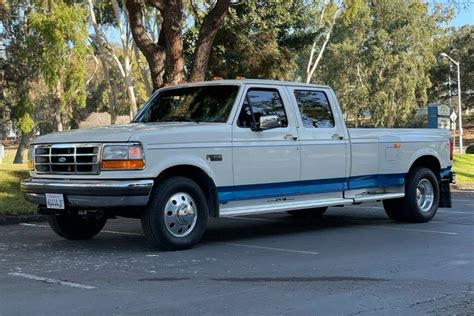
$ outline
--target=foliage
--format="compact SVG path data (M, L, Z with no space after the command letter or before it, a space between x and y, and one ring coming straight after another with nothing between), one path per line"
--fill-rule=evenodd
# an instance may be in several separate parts
M458 29L452 28L448 29L446 35L436 40L441 43L437 55L438 57L442 53L446 53L456 61L460 62L461 90L461 100L463 109L469 109L474 108L474 25L467 25ZM446 58L439 57L437 66L432 68L431 75L433 83L433 87L430 91L430 98L432 102L449 104L449 91L451 87L452 104L457 106L457 68ZM449 87L449 75L451 80Z
M219 31L215 40L208 71L208 77L219 76L226 78L234 78L239 75L250 78L264 78L269 79L292 80L296 78L298 74L296 60L298 51L311 42L311 34L305 29L311 18L308 10L310 6L303 1L295 1L285 0L283 1L251 1L236 7L227 18L223 27Z
M429 71L436 62L436 54L437 48L433 40L442 31L440 24L449 17L437 6L431 14L427 4L419 0L394 0L392 1L377 1L367 2L354 13L358 17L337 25L332 43L329 47L327 56L323 61L323 80L335 88L347 117L354 118L356 125L361 123L364 115L369 115L374 126L395 127L403 126L413 117L417 108L425 106L428 101L427 92L431 85Z
M36 113L35 104L30 101L30 82L35 80L38 75L38 55L40 44L38 40L31 32L29 28L26 24L28 12L25 8L25 3L21 1L0 8L1 26L0 40L4 50L4 54L0 55L0 69L3 74L1 82L3 110L8 112L10 118L23 133L28 133L33 129L34 125L32 115Z
M86 101L86 73L85 60L89 50L86 41L88 36L86 23L87 11L83 8L76 4L70 5L61 2L53 3L52 8L35 11L30 15L30 23L42 40L43 48L40 55L41 60L40 65L40 69L44 79L49 88L59 96L62 90L65 94L58 100L60 103L59 110L64 113L66 106L74 103L84 108Z
M474 154L474 144L469 144L471 145L467 146L466 151L465 150L466 154Z

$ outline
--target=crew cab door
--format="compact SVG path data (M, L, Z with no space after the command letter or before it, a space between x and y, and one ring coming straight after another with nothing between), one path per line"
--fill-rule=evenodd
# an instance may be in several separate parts
M286 89L280 86L262 85L246 85L233 125L233 151L234 195L236 200L288 195L297 189L297 182L300 177L300 152L294 108L292 108ZM271 129L260 131L255 131L251 128L259 122L260 116L278 116L280 126Z
M349 174L349 163L350 151L348 135L339 107L330 89L321 89L310 87L288 87L289 94L298 108L297 115L300 127L299 133L301 148L301 193L316 194L323 194L327 197L336 198L341 197Z

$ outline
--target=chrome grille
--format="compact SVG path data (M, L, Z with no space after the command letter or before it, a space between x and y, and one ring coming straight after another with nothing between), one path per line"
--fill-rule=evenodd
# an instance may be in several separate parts
M34 153L35 171L39 173L52 174L96 174L100 172L100 144L54 144L50 145L36 145L34 149Z

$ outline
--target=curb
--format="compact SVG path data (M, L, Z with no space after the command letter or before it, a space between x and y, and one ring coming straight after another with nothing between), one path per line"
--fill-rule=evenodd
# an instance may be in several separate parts
M6 215L0 215L0 226L3 225L12 225L21 223L38 222L43 222L47 220L47 216L41 215L10 215L12 216Z
M462 185L454 184L456 185L452 185L452 188L451 186L453 192L461 192L470 193L474 193L474 185Z

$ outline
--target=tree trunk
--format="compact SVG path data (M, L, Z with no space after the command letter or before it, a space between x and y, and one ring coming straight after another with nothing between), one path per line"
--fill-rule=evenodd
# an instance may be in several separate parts
M142 21L142 6L140 0L127 0L126 5L129 15L129 20L133 37L137 46L145 57L149 65L152 84L154 90L155 90L161 87L163 82L164 69L166 54L164 44L164 38L163 34L166 33L162 28L159 38L158 43L154 43L147 34Z
M310 83L311 80L323 55L323 54L330 39L332 31L336 22L337 17L342 9L343 1L341 0L333 16L330 27L326 34L325 38L320 49L317 57L313 64L312 63L313 58L316 51L315 47L317 43L317 38L315 41L311 50L310 57L307 68L307 72L306 83ZM324 14L324 8L322 14ZM321 16L321 21L323 20Z
M56 86L56 93L55 97L56 107L56 112L54 117L56 130L57 132L61 132L65 129L63 127L62 116L62 111L63 111L61 103L61 96L62 98L61 91L62 88L61 83L59 79Z
M218 30L222 27L227 12L230 5L230 0L218 0L214 7L204 18L199 31L199 35L194 57L194 59L190 76L190 81L200 81L204 80L213 43Z
M163 28L161 33L164 33L166 57L165 66L164 83L176 84L182 82L183 78L184 65L183 50L183 43L181 33L182 29L181 25L182 21L182 0L169 0L165 10L161 11L161 15L163 16Z
M129 33L126 35L122 24L120 10L118 4L116 0L112 0L112 4L117 22L119 32L122 45L123 58L123 76L125 84L130 105L130 116L134 117L137 112L137 107L135 94L131 76L130 54L131 53L129 37Z
M34 134L34 130L33 128L30 132L26 133L22 133L19 145L15 155L13 163L16 164L23 164L24 162L24 156L23 154L31 140Z

